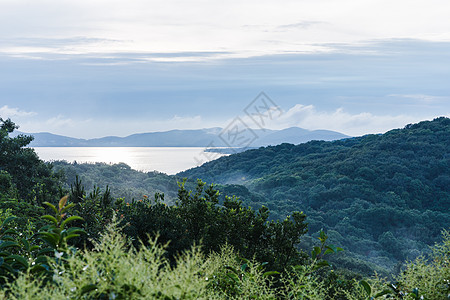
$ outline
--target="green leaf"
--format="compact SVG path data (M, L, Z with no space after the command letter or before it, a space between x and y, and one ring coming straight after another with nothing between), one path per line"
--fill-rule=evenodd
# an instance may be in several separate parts
M390 290L386 290L388 289L384 290L378 293L373 297L376 298L386 295L390 294L393 292Z
M39 246L35 245L34 245L32 246L31 246L29 251L33 251L39 249Z
M0 269L4 269L11 273L15 273L14 269L7 263L2 263L4 264L0 265Z
M82 234L80 233L85 233L87 232L83 229L78 227L73 227L69 228L67 230L63 230L63 231L68 233L69 234L75 233Z
M363 280L358 283L363 287L363 288L369 297L370 297L372 293L371 286L365 281Z
M241 257L239 257L239 261L242 263L249 263L249 260L245 258Z
M231 271L235 274L239 274L239 272L237 270L230 266L226 265L225 268L226 269Z
M42 232L41 235L41 239L48 243L51 247L56 248L56 246L58 242L58 238L56 234L54 234L46 232Z
M30 270L30 272L34 274L39 273L40 273L47 270L43 265L39 265L37 264L33 266Z
M257 270L262 270L268 263L269 262L264 262L260 264L257 268Z
M23 257L19 255L10 255L10 258L12 258L17 262L22 265L25 269L28 269L29 265L26 259Z
M267 273L266 271L263 275L263 277L273 276L275 275L279 275L280 273L276 271L268 271Z
M334 252L337 252L337 250L336 246L332 245L328 245L327 247L326 245L326 248Z
M234 273L227 273L227 276L231 279L236 283L240 282L239 281L239 277Z
M26 239L22 238L21 241L23 244L25 248L25 249L27 252L30 251L30 244Z
M2 237L2 240L7 241L11 241L15 242L16 240L16 239L9 235L6 235Z
M329 261L323 260L322 260L318 262L314 265L313 269L316 270L324 267L328 267L331 265L327 262Z
M313 249L312 254L312 258L317 258L321 252L321 248L317 246L316 245Z
M48 257L46 256L39 256L34 260L35 264L39 264L46 263L48 259Z
M336 252L331 249L327 249L324 253L324 255L331 254L335 253Z
M65 225L68 223L72 222L76 220L80 220L83 221L84 219L82 217L78 216L72 216L68 218L62 222L60 228L61 230L64 229Z
M56 218L50 215L45 215L40 218L45 219L53 223L54 223L55 226L57 226L58 222Z
M328 238L328 237L322 229L320 232L320 236L318 238L322 244L326 244L325 243Z
M44 254L49 253L54 251L54 248L45 248L41 250L37 253L37 255L38 257Z
M9 241L5 241L0 244L0 249L2 249L12 247L20 247L20 246L17 242Z
M335 246L334 245L333 245L326 246L327 250L325 251L324 255L327 254L332 253L336 253L340 251L343 251L343 249Z
M44 202L43 204L44 204L51 208L55 213L55 214L59 214L59 212L57 208L55 207L56 206L48 202Z
M247 269L248 265L247 263L246 263L242 265L241 264L241 269L244 273L246 269Z
M304 269L304 266L302 265L296 265L292 267L295 271L300 271Z
M78 237L81 235L77 234L69 234L64 237L67 241L68 240L72 238Z
M9 234L17 235L19 233L14 229L8 229L4 232L3 233L4 235Z
M84 286L81 289L81 295L85 294L89 292L97 289L97 285L95 284L88 284Z
M323 230L320 230L320 237L321 239L325 239L326 238L326 234L325 233Z
M62 214L69 210L70 209L76 205L73 203L71 203L67 205L62 209L60 213Z
M14 216L9 216L11 217L6 218L3 222L1 226L2 227L6 226L6 225L16 219L18 218Z

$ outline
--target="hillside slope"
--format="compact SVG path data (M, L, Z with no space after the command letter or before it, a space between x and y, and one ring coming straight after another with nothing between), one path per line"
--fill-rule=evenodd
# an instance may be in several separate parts
M252 150L222 158L199 167L177 174L184 177L197 178L224 185L222 190L235 190L242 198L250 203L259 198L253 205L266 205L274 213L273 217L278 218L297 210L304 210L308 216L310 233L313 234L322 228L326 229L334 242L343 246L358 258L389 268L393 267L398 260L414 258L429 245L439 240L441 229L450 227L450 118L440 118L407 126L403 129L392 130L382 135L372 135L331 142L314 141L298 145L285 144Z

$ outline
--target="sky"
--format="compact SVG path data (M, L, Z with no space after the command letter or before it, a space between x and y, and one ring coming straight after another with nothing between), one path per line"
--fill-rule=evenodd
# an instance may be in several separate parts
M217 127L225 127L238 117L253 126L245 111L263 91L270 99L270 103L280 112L264 125L270 128L279 129L296 126L308 129L328 129L354 136L370 133L379 133L411 123L450 115L450 5L447 0L416 1L354 0L219 1L85 0L0 0L0 118L12 118L24 133L47 132L81 138L127 135L144 132Z

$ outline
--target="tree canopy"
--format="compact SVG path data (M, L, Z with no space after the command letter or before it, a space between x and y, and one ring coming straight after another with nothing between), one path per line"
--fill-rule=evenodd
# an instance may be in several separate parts
M439 240L441 230L450 227L450 119L442 118L414 124L379 135L370 135L331 142L317 141L297 145L285 144L251 150L219 159L177 175L220 184L218 190L231 190L246 203L256 207L264 205L270 209L274 219L282 218L295 210L303 210L308 216L309 230L312 235L323 228L328 231L333 242L345 247L348 254L353 252L358 258L391 268L401 259L413 259L430 245Z

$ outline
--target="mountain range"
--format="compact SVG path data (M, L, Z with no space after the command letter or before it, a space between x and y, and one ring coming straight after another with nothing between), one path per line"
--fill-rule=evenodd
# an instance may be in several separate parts
M45 132L39 133L32 133L14 132L13 136L20 134L28 134L34 136L34 140L31 142L30 147L231 147L243 146L246 147L257 147L273 145L277 145L282 143L299 144L314 140L331 141L350 137L338 132L326 130L314 130L312 131L296 127L279 130L257 129L253 129L247 137L250 143L243 145L234 143L235 139L231 137L221 128L213 128L193 130L173 130L161 132L154 132L133 134L125 137L110 136L106 137L90 139L82 139L69 137Z

